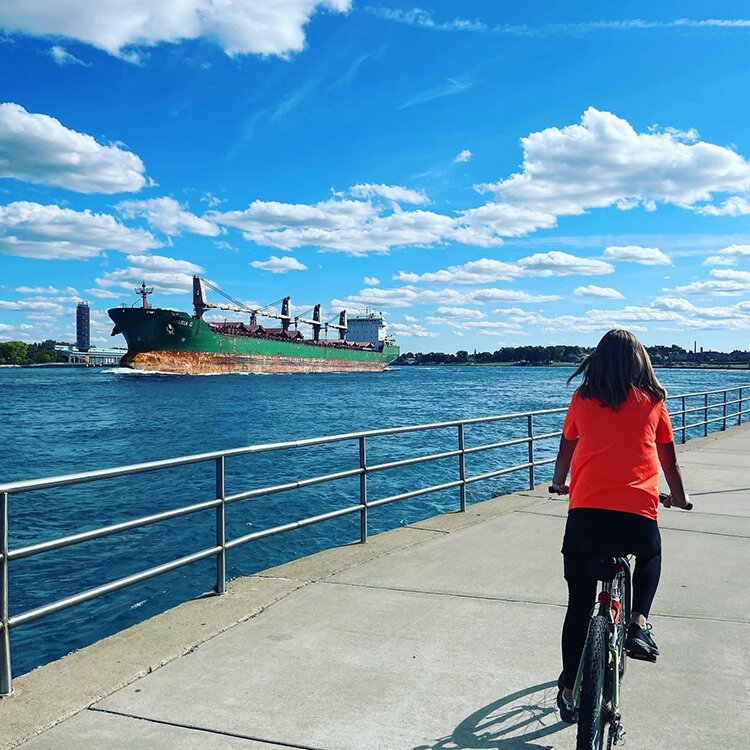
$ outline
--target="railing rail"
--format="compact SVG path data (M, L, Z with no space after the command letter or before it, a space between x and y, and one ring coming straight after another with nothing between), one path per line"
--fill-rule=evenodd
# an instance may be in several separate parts
M0 484L0 697L12 693L10 634L12 629L90 600L210 557L216 557L216 576L213 588L218 595L226 591L227 552L240 546L281 533L353 514L360 516L360 542L367 542L369 509L450 489L459 489L459 511L465 511L467 506L467 485L521 471L528 472L528 486L533 489L537 480L537 468L554 462L554 458L539 458L534 446L559 437L562 431L535 432L535 419L563 414L567 409L561 407L484 417L371 430L249 446L93 471ZM173 509L46 541L10 549L8 541L9 500L12 495L176 468L207 462L215 462L215 497ZM10 615L8 598L10 562L130 530L205 511L215 508L215 537L209 541L209 546L176 559L103 584L30 610ZM354 468L243 491L227 495L225 483L226 460L231 458L341 442L356 442L358 449L358 462ZM359 496L355 504L229 539L226 535L226 506L233 503L353 477L359 478ZM670 411L673 420L681 418L674 428L684 444L692 430L702 427L705 435L710 425L721 422L723 431L732 419L739 425L750 411L747 394L750 384L728 388L685 394L668 398L668 402L678 402L681 408ZM457 457L456 479L373 500L368 495L368 476L375 473ZM457 444L455 449L368 465L368 439L451 428L457 429ZM472 475L467 472L467 456L524 444L528 447L527 461ZM519 422L524 436L470 446L466 445L466 427L512 421ZM687 415L702 413L703 420L687 424ZM703 401L697 406L688 406L689 400L698 398ZM718 394L721 399L712 403L709 398ZM708 416L718 409L722 411L718 417Z

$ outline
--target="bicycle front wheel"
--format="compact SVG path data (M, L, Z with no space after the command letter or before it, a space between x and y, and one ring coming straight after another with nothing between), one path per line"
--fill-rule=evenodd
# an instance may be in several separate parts
M592 618L587 636L579 705L578 729L576 750L602 750L607 721L604 705L604 689L607 654L607 634L608 624L605 618L600 615Z

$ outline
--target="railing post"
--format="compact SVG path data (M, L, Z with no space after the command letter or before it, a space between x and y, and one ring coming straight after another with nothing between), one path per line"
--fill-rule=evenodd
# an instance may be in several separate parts
M533 490L535 486L535 476L534 453L534 442L533 419L533 414L528 414L527 419L528 449L529 473L529 489Z
M743 389L741 386L739 390L738 419L738 425L739 427L742 423L743 399Z
M681 398L681 443L684 444L686 443L686 399L684 395Z
M458 426L458 448L460 452L458 457L459 459L459 477L461 481L460 488L460 512L466 512L466 481L465 446L464 424L460 423Z
M726 421L727 415L727 392L726 389L723 393L723 412L722 431L726 431L727 427Z
M222 501L216 508L216 545L222 548L217 556L217 560L215 592L220 595L226 593L226 526L225 511L226 507L225 496L225 458L222 456L216 459L216 497Z
M3 557L0 561L0 618L3 628L0 634L0 697L10 695L12 691L12 682L11 659L9 629L9 602L8 553L9 549L8 542L9 537L8 528L8 493L0 493L0 553Z
M368 518L367 495L367 460L366 437L362 434L359 438L359 464L362 471L360 475L360 503L361 507L360 516L360 543L366 543L368 536Z
M708 435L708 393L705 393L704 396L704 437Z

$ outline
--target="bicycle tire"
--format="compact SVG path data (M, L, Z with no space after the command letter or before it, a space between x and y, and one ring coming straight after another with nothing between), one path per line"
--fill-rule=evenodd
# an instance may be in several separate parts
M603 746L606 726L604 703L605 670L607 661L607 621L602 615L596 615L591 621L586 641L579 706L578 728L576 750L602 750Z

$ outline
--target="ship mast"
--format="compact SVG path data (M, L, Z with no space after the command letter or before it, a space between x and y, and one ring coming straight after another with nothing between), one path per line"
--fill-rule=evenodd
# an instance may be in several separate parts
M142 309L149 309L152 307L146 298L154 292L154 287L147 287L144 280L139 288L134 289L135 293L141 297L142 301Z

